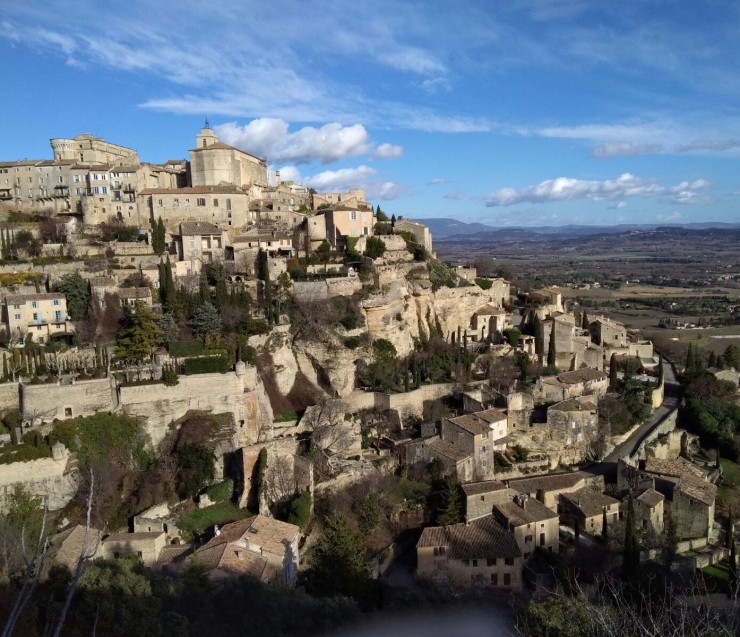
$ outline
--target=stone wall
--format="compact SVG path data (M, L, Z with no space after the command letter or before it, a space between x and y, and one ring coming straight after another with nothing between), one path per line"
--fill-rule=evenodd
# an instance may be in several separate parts
M423 417L425 403L436 400L454 393L454 384L450 383L437 384L425 385L406 393L391 394L378 392L367 392L360 390L355 390L344 398L347 411L353 413L365 409L375 409L382 411L391 409L397 411L401 419L414 416Z
M678 413L677 409L675 409L670 413L646 436L640 441L640 444L635 454L639 458L644 459L646 446L655 439L674 430L676 426Z
M19 387L19 383L8 382L0 384L0 410L7 410L20 408Z
M77 490L77 477L75 472L66 472L69 453L66 449L57 459L51 458L44 458L30 461L0 465L0 511L3 510L5 499L12 491L15 484L22 483L24 487L34 495L45 498L47 507L53 511L61 509L71 501Z
M73 384L42 384L38 385L22 384L20 390L21 413L24 420L32 421L36 424L80 416L89 416L101 411L112 411L116 409L118 404L114 381L110 378L74 382Z
M362 283L358 277L332 277L324 280L314 281L297 281L293 283L293 291L294 295L299 302L307 302L321 300L336 296L350 296L362 287Z

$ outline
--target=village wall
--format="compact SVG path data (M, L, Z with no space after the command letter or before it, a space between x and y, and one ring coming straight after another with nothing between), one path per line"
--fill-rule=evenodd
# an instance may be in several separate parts
M646 446L657 438L674 430L677 422L678 410L676 409L669 414L641 441L639 446L634 455L644 460L646 456Z
M4 509L5 500L11 493L15 484L21 483L31 494L44 498L47 507L52 511L61 509L71 501L77 490L77 478L75 473L65 473L69 454L66 449L58 458L44 458L28 461L0 465L0 511Z
M664 381L659 386L651 391L651 405L653 410L657 409L662 405L664 398Z
M115 387L111 378L104 378L76 382L69 384L42 384L38 385L20 384L20 401L22 418L26 421L32 421L37 424L81 416L89 416L101 411L114 411L118 405Z

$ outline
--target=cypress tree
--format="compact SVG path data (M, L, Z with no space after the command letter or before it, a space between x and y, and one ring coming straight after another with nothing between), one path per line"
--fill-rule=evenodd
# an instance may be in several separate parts
M604 506L602 513L602 539L606 542L608 539L608 529L607 510Z
M438 524L445 526L455 524L460 521L460 499L458 491L458 485L454 475L450 475L445 479L444 503L439 512L438 519Z
M554 366L556 363L556 357L557 355L555 339L556 339L555 333L556 327L556 323L554 319L553 319L548 349L547 360L547 366Z
M625 533L623 555L623 573L626 578L631 578L636 575L639 569L640 555L640 546L635 517L632 495L630 494L628 502L628 506L625 525Z
M710 351L710 352L707 365L711 368L716 367L716 354L712 351Z
M8 256L8 250L6 241L5 236L5 228L0 229L0 251L3 260L7 260Z
M208 282L207 276L205 270L201 270L200 278L199 283L199 303L210 303L211 299L210 288Z
M734 540L730 546L730 550L728 566L728 579L730 595L734 595L737 591L738 585L738 569L736 553L736 546Z
M152 234L152 246L155 254L160 255L166 250L166 229L160 215L156 224Z
M609 377L609 391L616 391L618 384L618 365L616 355L612 354L610 358Z
M538 357L541 357L544 353L544 328L538 317L537 319L535 335L535 352Z
M589 319L586 311L585 308L582 314L582 321L581 325L582 329L588 330L589 328Z
M9 375L8 370L7 357L6 353L3 353L3 378L7 380Z
M725 545L727 549L731 549L731 547L734 542L734 525L733 512L731 506L728 512L728 516L726 520L725 527Z
M685 371L688 372L692 371L695 365L694 358L695 358L693 345L694 344L690 343L686 358L685 367Z

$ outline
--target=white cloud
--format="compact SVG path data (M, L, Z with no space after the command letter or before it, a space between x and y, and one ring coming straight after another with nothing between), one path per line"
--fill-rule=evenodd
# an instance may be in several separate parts
M446 178L435 178L426 183L428 184L426 185L442 185L451 183L451 180L450 180Z
M557 201L588 200L596 201L622 199L629 197L655 197L664 198L677 203L694 203L699 200L698 192L707 188L710 183L702 179L691 182L685 181L675 186L663 186L653 179L645 179L625 173L614 179L601 181L593 180L583 180L564 177L548 180L520 189L504 188L494 192L486 200L486 206L490 207L515 205L521 203L543 203Z
M315 188L318 192L335 192L347 191L352 188L364 188L368 199L372 200L376 199L391 200L412 194L412 189L407 185L397 183L393 181L380 179L377 170L367 165L361 165L357 167L324 171L312 176L302 176L297 167L289 165L280 167L281 179L289 180Z
M683 215L677 211L673 211L673 212L662 214L657 215L657 219L660 221L677 221L682 219Z
M722 152L735 149L740 148L740 140L734 139L717 139L713 140L709 139L705 139L701 140L697 140L688 144L677 147L677 152L693 152L697 151Z
M623 201L619 201L607 207L608 209L613 210L617 210L626 208L628 204L627 203Z
M449 200L458 201L463 200L466 196L464 192L458 191L453 191L455 192L451 192L444 195L444 198Z
M409 47L404 47L392 52L386 52L382 53L378 56L378 60L393 68L403 71L408 71L424 75L442 73L446 70L444 65L430 52L419 48Z
M379 144L375 150L375 155L382 158L395 158L400 157L403 153L403 149L401 146L388 143Z
M222 141L256 155L265 157L272 161L286 161L300 163L319 161L326 164L350 157L366 154L373 154L382 158L392 158L402 156L403 148L386 142L374 148L363 125L342 126L338 123L330 123L318 128L306 126L291 134L287 121L276 118L258 118L242 126L234 122L217 125L214 129Z
M430 78L423 81L420 86L423 90L432 95L451 91L452 86L448 79L442 75L438 77Z
M634 156L659 153L663 148L661 144L635 144L628 142L611 142L598 147L593 151L593 155L598 158L608 158L618 156Z

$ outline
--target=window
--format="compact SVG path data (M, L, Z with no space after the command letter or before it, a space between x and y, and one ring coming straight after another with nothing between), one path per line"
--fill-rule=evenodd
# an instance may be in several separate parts
M509 574L504 574L504 586L510 586L511 584L511 575Z
M218 200L219 199L215 198L213 200L213 205L214 207L218 207Z
M479 560L476 559L472 560L472 565L473 567L477 567L478 565L478 561Z
M206 205L206 202L205 198L197 198L197 206L202 207Z
M437 556L444 556L446 553L446 548L445 546L442 546L438 547L434 547L434 555Z
M470 566L470 561L468 560L463 560L464 565L466 566Z
M63 315L62 311L55 311L54 314L54 320L57 321L63 321Z
M483 495L480 496L480 501L485 501L485 496Z
M541 533L540 536L540 546L544 546L546 542L546 535L545 533Z
M508 565L513 565L514 563L514 558L505 558L505 564Z
M137 551L137 555L139 558L143 558L143 555L142 551Z
M491 574L490 578L491 582L494 586L497 586L498 584L498 575L496 574Z
M65 417L72 417L72 407L65 407L64 409ZM117 553L116 555L115 553L116 557L118 557Z
M355 211L351 211L350 214L350 218L352 221L356 221L358 217L357 216L357 212Z
M482 439L487 439L488 437L488 432L483 432L481 435Z
M184 206L186 207L190 207L190 199L188 198L187 197L184 201Z
M524 539L525 543L529 543L533 541L533 536L531 535L526 535Z
M497 562L496 558L487 558L487 566L496 566L496 562Z
M20 309L20 305L18 304L14 304L13 307L13 309L17 310Z
M38 303L35 301L34 300L31 304L32 309L33 308L37 308L38 307Z
M172 204L175 208L179 207L179 200L180 199L176 198L174 199Z
M226 201L226 207L227 211L230 211L232 209L231 204L231 199L227 198Z
M16 319L14 320L20 320L21 318L21 314L15 314L14 318Z

